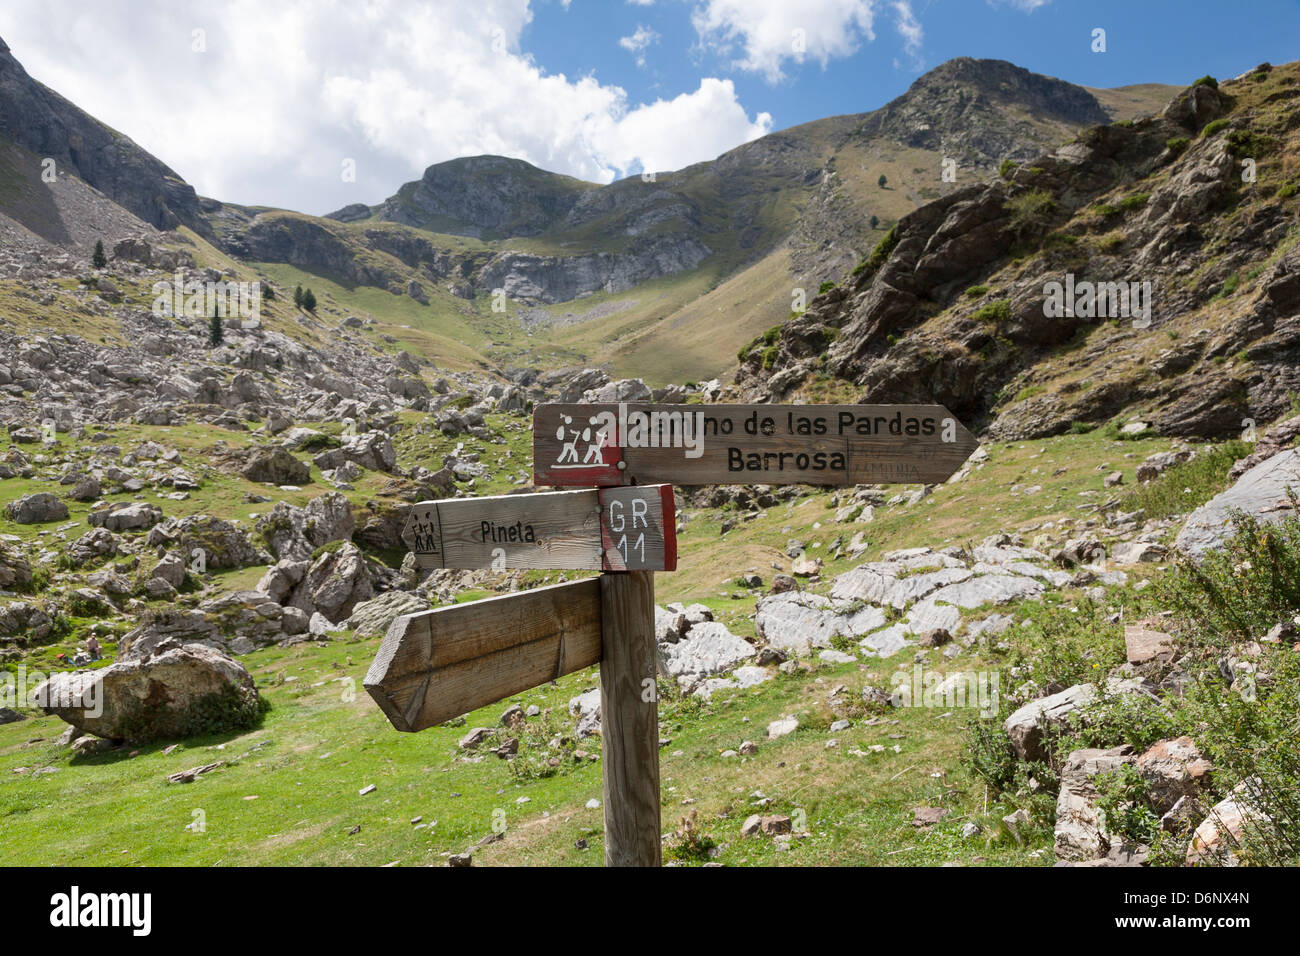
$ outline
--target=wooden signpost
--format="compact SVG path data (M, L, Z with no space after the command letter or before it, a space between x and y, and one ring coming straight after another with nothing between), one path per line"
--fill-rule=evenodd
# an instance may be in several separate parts
M949 478L979 445L943 406L605 405L542 404L534 412L535 483L581 490L422 502L411 507L402 536L421 568L536 568L604 571L593 578L396 618L363 683L397 730L418 731L599 663L606 866L658 866L661 856L653 571L676 569L675 511L672 484L778 484L937 483Z
M837 485L887 483L941 483L951 476L978 447L968 430L941 405L750 405L540 404L534 409L534 483L540 486L637 485L658 482L686 485L751 483Z
M601 661L601 599L599 578L584 580L402 616L394 622L363 683L398 731L417 732Z
M672 486L662 485L608 488L421 502L411 507L401 536L421 568L494 569L650 570L671 571L676 567L675 509Z

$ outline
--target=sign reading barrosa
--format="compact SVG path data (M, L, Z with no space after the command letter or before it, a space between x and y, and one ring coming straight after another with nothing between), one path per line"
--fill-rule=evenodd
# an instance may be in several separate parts
M738 483L847 485L881 483L939 483L950 477L979 446L971 433L941 405L665 405L623 404L541 404L534 411L534 472L537 485L626 485L661 482L690 485Z
M672 488L667 485L649 485L419 502L410 509L401 537L421 567L465 569L674 570L676 566L675 510Z

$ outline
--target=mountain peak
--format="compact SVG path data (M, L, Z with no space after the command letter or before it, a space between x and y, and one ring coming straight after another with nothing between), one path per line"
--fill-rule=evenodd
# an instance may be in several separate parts
M1030 71L1003 60L960 57L945 62L919 77L906 92L867 116L854 135L860 139L883 137L912 148L942 150L964 166L991 167L1006 158L1027 159L1035 154L1034 141L1068 138L1076 128L1109 122L1109 116L1095 96L1083 87Z

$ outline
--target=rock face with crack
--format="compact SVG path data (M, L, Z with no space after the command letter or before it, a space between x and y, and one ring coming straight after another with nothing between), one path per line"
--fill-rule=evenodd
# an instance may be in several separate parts
M770 645L805 655L809 654L813 648L828 648L835 636L857 639L886 625L886 617L881 608L847 602L837 603L828 598L806 592L791 591L762 598L756 606L758 634Z
M398 616L417 613L430 609L428 602L410 593L399 591L389 591L356 605L344 623L359 637L382 636Z
M1199 559L1218 547L1233 534L1231 512L1240 511L1252 516L1262 523L1278 523L1295 513L1289 493L1293 489L1300 494L1300 449L1291 449L1277 454L1257 464L1244 473L1233 486L1199 507L1190 515L1174 542L1175 549L1192 558Z
M718 622L706 621L692 626L683 639L661 649L662 668L670 677L710 677L722 673L755 656L754 647Z
M301 508L282 501L276 502L271 511L257 519L255 525L257 531L275 557L280 560L303 561L310 559L315 550L334 541L350 541L356 526L351 504L340 492L330 492L311 500Z
M218 650L200 645L166 642L145 653L97 670L57 674L34 691L34 697L46 712L58 716L81 731L111 740L149 741L248 728L258 720L263 708L252 677L240 664Z
M1095 860L1107 856L1116 840L1106 829L1103 813L1097 805L1099 794L1095 784L1099 776L1117 771L1123 765L1132 763L1134 759L1130 747L1122 746L1106 750L1094 749L1077 750L1069 754L1060 775L1061 787L1058 797L1054 841L1055 852L1058 860L1073 861Z

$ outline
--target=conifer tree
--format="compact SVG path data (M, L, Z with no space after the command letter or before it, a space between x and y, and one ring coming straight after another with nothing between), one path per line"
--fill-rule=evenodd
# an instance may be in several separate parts
M214 304L214 309L209 326L209 339L211 347L216 347L222 344L224 340L224 332L222 320L219 315L218 308Z

